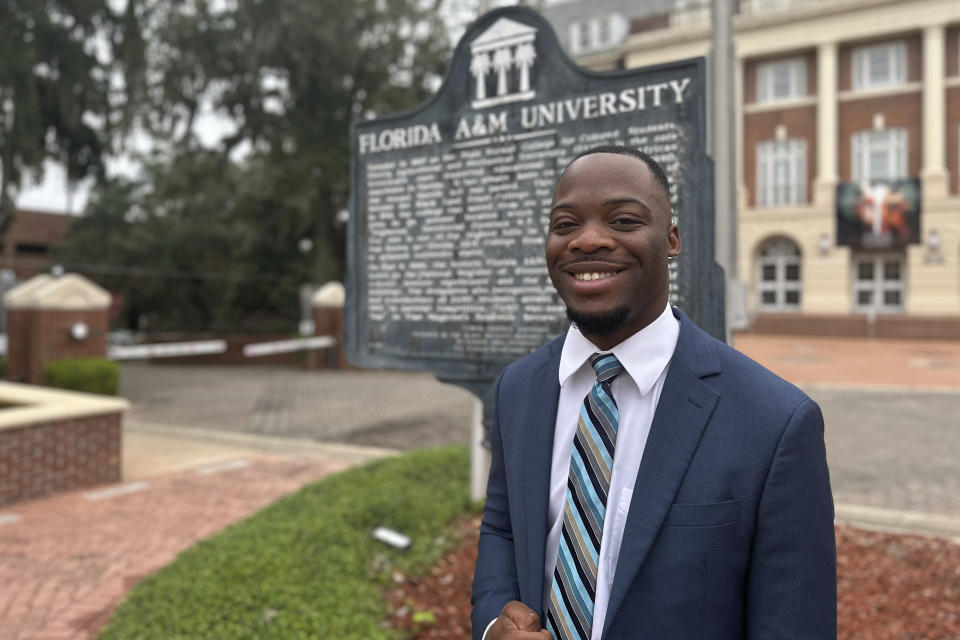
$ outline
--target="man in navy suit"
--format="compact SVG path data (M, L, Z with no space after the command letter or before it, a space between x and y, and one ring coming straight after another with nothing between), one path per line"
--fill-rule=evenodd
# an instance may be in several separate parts
M804 393L696 327L683 313L669 306L668 260L680 254L681 238L671 219L668 179L648 155L626 147L599 147L576 157L560 178L553 197L545 256L551 280L567 307L572 324L568 333L506 368L496 383L491 435L492 459L473 586L473 640L530 639L629 640L826 639L836 636L836 584L833 512L820 409ZM587 409L592 393L614 408L606 428L616 433L600 505L583 504L584 487L601 477L591 471L587 482L575 475L593 463L582 463L584 419L600 413ZM616 364L619 375L604 381L597 355ZM600 526L589 536L577 532L588 513Z

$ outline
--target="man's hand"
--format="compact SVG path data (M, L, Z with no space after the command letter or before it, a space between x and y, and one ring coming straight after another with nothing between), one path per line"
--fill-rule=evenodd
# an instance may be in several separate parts
M541 629L541 622L539 616L530 608L521 602L517 601L511 601L504 606L498 618L489 629L486 635L486 640L552 640L552 636L548 631Z

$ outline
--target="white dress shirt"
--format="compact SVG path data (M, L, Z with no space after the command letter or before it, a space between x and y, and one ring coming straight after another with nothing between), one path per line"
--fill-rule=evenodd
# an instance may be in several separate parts
M544 586L544 612L548 605L562 528L563 505L565 500L573 440L577 429L580 406L597 379L589 360L591 354L613 352L625 369L613 380L611 388L620 416L600 552L592 634L592 640L600 639L636 477L669 364L679 337L679 324L668 306L654 322L608 351L599 349L571 325L563 346L559 368L560 390L552 458L548 520L551 524L546 543Z
M679 324L668 305L654 322L608 351L600 350L574 326L570 327L562 349L559 371L560 389L552 455L548 520L551 524L546 541L543 612L547 611L562 528L562 520L573 441L578 425L580 406L597 379L589 360L591 354L613 352L625 369L613 380L611 388L620 416L600 552L592 634L592 640L600 639L637 473L670 361L679 337ZM483 634L484 638L495 620L490 622Z

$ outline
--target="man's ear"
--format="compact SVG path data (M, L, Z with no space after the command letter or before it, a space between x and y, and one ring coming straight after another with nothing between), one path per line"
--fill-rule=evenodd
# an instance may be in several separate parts
M681 250L682 243L678 226L675 224L671 224L669 229L667 238L668 246L668 257L673 258L677 257Z

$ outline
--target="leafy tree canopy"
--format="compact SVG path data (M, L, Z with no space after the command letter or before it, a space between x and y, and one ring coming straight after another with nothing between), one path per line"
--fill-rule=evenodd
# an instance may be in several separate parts
M348 205L351 120L410 108L426 100L447 62L448 46L436 6L420 0L130 0L127 11L140 25L143 65L131 54L123 71L130 108L122 112L122 124L147 133L156 143L142 175L134 180L109 180L96 190L87 215L73 223L59 257L68 269L89 273L125 297L130 319L144 312L157 320L151 325L185 329L238 328L244 324L264 327L263 318L295 319L299 311L296 291L301 283L343 278L344 237L335 217ZM212 112L229 125L228 134L211 147L203 142L195 125L202 114ZM305 252L296 249L303 238L311 239L313 248Z
M126 11L113 9L110 3L100 0L0 0L0 233L9 225L17 191L28 179L42 177L45 160L57 161L66 168L68 179L77 181L88 176L102 176L105 156L109 148L112 129L121 121L127 104L123 90L123 68L126 62L140 57L139 30Z

